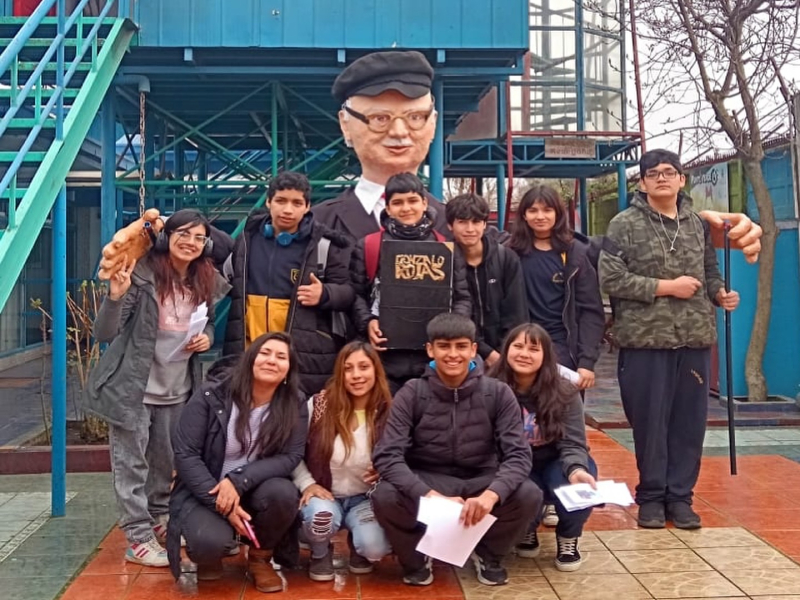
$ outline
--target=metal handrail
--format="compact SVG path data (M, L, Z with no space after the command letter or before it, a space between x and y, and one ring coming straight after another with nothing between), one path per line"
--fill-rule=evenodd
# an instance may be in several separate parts
M12 90L11 106L0 121L0 137L5 132L32 89L36 84L37 92L35 111L36 121L26 137L15 159L9 166L0 184L0 196L4 193L12 183L28 152L32 147L45 124L52 116L53 111L63 102L63 94L88 50L92 48L92 66L94 67L97 55L96 46L100 27L116 0L107 0L105 6L98 16L80 48L76 48L76 54L66 73L58 73L58 82L47 104L43 107L39 106L40 98L39 90L42 86L41 80L44 70L52 61L53 55L64 50L68 32L77 21L83 19L83 10L90 0L81 0L65 22L61 17L59 24L59 31L24 86L14 95ZM13 74L16 70L20 52L39 26L56 0L43 0L0 56L0 77L11 67ZM15 225L14 218L16 197L10 198L8 229ZM56 110L56 132L63 131L63 110ZM76 40L83 36L82 21L77 31Z

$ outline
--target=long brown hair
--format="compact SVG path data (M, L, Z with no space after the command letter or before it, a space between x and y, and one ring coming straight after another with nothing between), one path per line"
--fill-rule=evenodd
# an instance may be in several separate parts
M533 185L525 193L521 199L513 221L511 238L507 245L520 255L525 255L532 251L535 239L533 231L525 220L525 213L537 202L555 210L556 217L550 240L553 249L560 253L568 250L573 239L573 233L570 228L566 208L558 192L552 187L545 185Z
M279 452L291 435L299 417L299 407L300 395L298 381L296 355L289 335L283 332L274 332L261 335L249 345L233 369L230 384L232 399L238 410L238 416L234 427L236 438L245 452L251 445L249 420L252 410L254 377L253 368L256 359L263 345L273 339L283 342L288 345L290 366L285 381L277 387L270 403L269 417L262 420L252 454L257 457L271 456Z
M504 341L500 358L490 369L489 375L507 384L514 390L521 402L527 409L535 411L536 419L545 440L549 442L561 439L564 433L562 418L568 403L577 392L576 388L559 374L557 360L549 334L540 325L530 323L520 325L509 332ZM520 397L522 390L518 389L515 373L508 362L508 353L511 345L520 335L524 336L525 343L531 342L541 347L543 354L542 364L531 388L524 396Z
M333 373L324 390L326 406L323 414L317 421L312 423L309 438L313 434L319 437L319 447L328 462L332 455L335 438L341 436L347 456L355 443L349 424L354 415L353 403L345 387L345 362L350 356L359 351L363 352L371 362L375 371L375 384L369 394L365 410L366 423L371 446L375 446L383 421L386 417L391 401L391 396L385 372L377 351L369 344L359 341L353 341L344 346L337 356Z
M162 304L174 295L176 289L185 289L195 306L205 302L210 306L213 301L216 279L216 271L212 259L202 254L189 264L186 281L182 281L172 265L168 247L166 251L156 249L149 254L151 264L155 278L156 290ZM201 225L205 228L205 236L210 236L210 223L200 212L190 209L184 209L176 212L168 218L162 231L167 238L179 228Z

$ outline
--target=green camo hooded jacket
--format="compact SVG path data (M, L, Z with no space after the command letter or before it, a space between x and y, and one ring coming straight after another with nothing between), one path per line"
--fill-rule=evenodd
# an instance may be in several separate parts
M690 196L680 192L678 200L680 231L675 220L663 218L663 226L658 214L648 203L644 193L635 194L630 207L611 219L606 236L620 250L612 254L604 250L600 254L598 270L602 291L616 298L614 333L620 347L666 349L685 347L699 348L712 346L717 340L712 300L724 285L709 232L702 220L693 210ZM658 279L674 279L684 275L694 277L703 284L693 297L684 299L668 296L655 297ZM677 233L674 251L670 252L670 242Z

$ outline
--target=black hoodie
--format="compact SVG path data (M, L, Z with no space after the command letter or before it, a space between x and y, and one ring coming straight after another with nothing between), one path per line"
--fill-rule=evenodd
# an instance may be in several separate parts
M301 388L308 395L321 391L331 374L337 354L345 340L333 335L333 311L349 311L353 303L354 293L346 260L349 242L346 236L315 222L312 214L308 213L301 224L300 235L308 238L303 245L298 244L299 269L293 281L285 329L292 337L295 350L298 354ZM223 354L227 356L236 356L245 350L245 309L248 290L248 276L251 272L251 238L260 234L270 217L268 211L259 211L248 218L245 229L237 239L232 256L232 289L230 295L232 302L227 324ZM309 284L312 272L323 282L324 292L320 305L306 308L296 300L297 286ZM319 273L317 245L323 237L331 241L324 273Z
M478 329L480 339L478 349L479 355L485 359L494 351L500 352L505 336L517 325L527 322L528 315L523 276L519 259L513 251L502 245L508 236L507 232L501 232L493 227L488 227L483 237L483 258L481 264L476 267L466 264L466 278L472 300L472 318Z

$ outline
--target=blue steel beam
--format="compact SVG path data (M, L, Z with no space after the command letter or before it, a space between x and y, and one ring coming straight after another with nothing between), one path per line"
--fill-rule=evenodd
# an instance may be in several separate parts
M66 181L64 180L58 193L52 212L53 221L52 232L52 276L51 307L53 318L51 384L52 418L51 485L51 516L56 517L63 517L66 511L66 406L67 376L67 303L66 298L67 286L66 201ZM64 141L64 107L63 93L58 96L56 111L56 127L55 136L57 144ZM57 53L57 89L63 90L65 74L65 45L60 43ZM58 0L57 8L58 26L58 37L64 38L66 31L66 0Z
M627 187L626 166L624 163L620 163L617 168L618 186L618 200L617 204L618 212L621 212L627 208Z
M433 83L433 94L435 99L436 109L438 114L436 124L435 135L430 148L429 158L430 174L430 193L436 198L443 199L443 193L444 149L444 85L441 77L437 77Z
M167 75L174 76L190 74L195 75L248 75L294 77L301 79L309 77L324 76L335 78L341 71L343 67L305 67L301 68L286 66L198 66L192 67L176 65L172 66L134 66L124 67L119 71L124 75ZM521 65L511 67L441 67L436 69L436 75L463 77L472 76L489 77L493 79L523 74Z
M117 194L115 185L116 163L116 134L115 111L115 89L113 85L107 92L101 108L101 145L102 149L101 164L101 245L105 246L112 239L116 226L116 212Z

